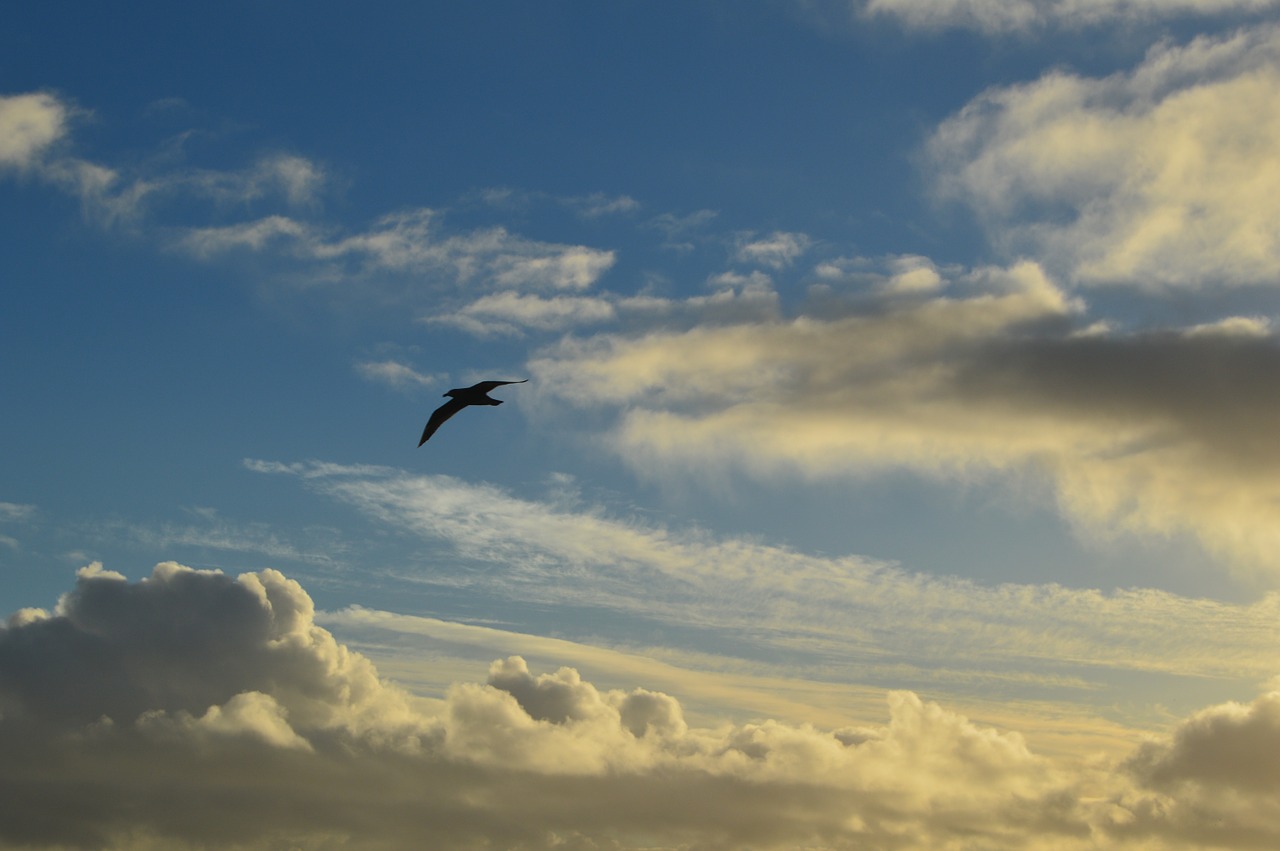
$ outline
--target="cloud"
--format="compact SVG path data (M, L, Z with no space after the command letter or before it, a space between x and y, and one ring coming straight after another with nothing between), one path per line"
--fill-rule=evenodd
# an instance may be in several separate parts
M27 504L7 502L0 502L0 522L24 522L34 517L37 512L37 507L31 504Z
M529 609L565 607L596 611L609 618L613 643L648 646L655 631L669 633L676 650L713 644L753 670L778 664L778 676L802 671L815 678L870 683L916 682L935 690L991 696L1028 683L1079 699L1101 680L1138 673L1164 678L1201 694L1203 676L1254 684L1273 673L1277 598L1273 594L1247 606L1191 599L1145 588L1107 593L1048 585L983 585L958 578L929 576L857 556L821 557L754 541L651 525L566 501L526 501L492 486L469 484L447 476L412 476L393 470L252 461L252 469L299 476L311 488L353 506L375 520L442 548L432 572L405 571L405 582L482 593L488 600L501 600L509 618Z
M1178 723L1170 735L1144 743L1123 765L1139 786L1116 801L1121 809L1112 829L1117 836L1138 838L1153 837L1197 847L1250 848L1273 847L1280 839L1280 808L1275 801L1280 779L1274 761L1268 758L1280 744L1280 693L1269 692L1244 705L1233 701L1205 709Z
M556 331L578 326L610 322L616 318L616 308L610 299L603 297L575 296L560 296L546 297L509 291L484 296L453 313L427 317L428 322L455 326L479 336L520 335L525 328L540 331Z
M34 176L80 198L86 212L109 222L128 212L143 190L138 187L119 188L119 176L115 170L67 155L59 149L70 134L70 121L79 111L53 95L44 92L0 97L0 170L7 168Z
M437 385L442 377L434 374L426 375L418 372L408 365L393 359L378 361L362 361L355 364L357 372L367 380L382 383L398 389L427 387Z
M341 236L314 225L278 215L240 224L192 229L180 238L179 247L204 258L239 249L262 253L271 249L304 260L337 265L350 275L380 272L442 274L455 284L476 284L490 288L525 288L575 291L588 288L615 263L615 253L592 248L539 242L519 237L500 227L457 234L442 233L440 212L420 207L382 217L364 232Z
M56 142L65 137L68 131L69 108L52 95L43 92L0 97L0 168L31 169L37 165L46 151Z
M64 149L71 136L71 120L83 111L46 92L0 97L0 169L11 168L31 175L79 199L86 215L104 226L139 223L150 208L175 199L207 199L219 205L244 205L264 199L282 198L292 206L313 206L330 180L325 170L305 157L282 153L263 156L250 168L235 170L216 170L166 165L145 165L123 170L72 156Z
M697 241L704 238L702 234L703 229L719 215L718 211L707 209L701 209L683 216L672 213L665 213L655 216L646 223L647 227L662 232L665 237L662 246L666 249L684 253L694 250Z
M251 167L238 170L215 170L192 168L178 168L153 175L145 179L146 194L151 197L184 196L207 198L222 206L235 205L244 206L261 199L282 198L290 207L308 207L316 204L332 179L327 171L315 162L297 155L278 153L260 157Z
M766 266L775 269L781 269L790 265L812 247L812 239L805 234L776 231L758 240L752 235L746 235L739 238L734 254L736 262Z
M688 722L679 697L639 686L602 690L571 667L536 673L520 655L497 659L482 681L458 681L438 700L420 700L380 677L373 665L315 623L313 602L297 583L272 570L232 577L165 562L136 584L98 566L84 569L53 613L28 608L10 617L0 632L0 840L3 847L140 848L419 847L427 835L433 848L727 848L1072 849L1101 848L1200 847L1209 835L1223 848L1250 848L1279 834L1273 772L1260 757L1275 735L1274 694L1252 704L1215 706L1183 722L1171 736L1135 747L1122 763L1047 758L1032 751L1020 733L989 728L910 692L891 692L884 720L854 718L831 730L775 719L699 726Z
M955 28L973 29L990 34L1025 33L1051 28L1079 29L1123 22L1143 22L1190 16L1237 15L1264 11L1276 7L1276 0L855 0L853 8L866 17L893 17L909 28L931 30Z
M549 204L568 209L583 219L599 219L607 216L630 213L640 209L641 203L627 195L611 196L602 192L573 196L557 196L546 192L502 186L486 188L469 193L463 197L465 201L507 211L526 211L538 204Z
M879 298L845 299L835 311L820 303L818 314L560 341L529 363L541 393L556 399L547 416L567 405L617 414L610 438L613 449L646 477L677 477L737 470L761 477L798 473L807 477L868 476L901 468L940 480L1016 479L1027 474L1052 484L1062 513L1090 535L1134 534L1157 536L1189 532L1231 569L1246 574L1280 570L1276 484L1263 472L1280 462L1269 434L1277 410L1268 387L1280 363L1280 348L1256 321L1236 317L1214 327L1126 333L1079 327L1084 308L1053 283L1037 265L1025 262L1006 269L980 269L963 275L938 292L890 287Z
M581 216L588 219L595 219L607 216L634 212L640 208L640 203L628 195L611 196L598 192L582 196L576 196L565 200L565 204L576 211Z
M114 540L123 539L150 550L172 550L176 548L194 548L198 550L257 554L273 560L325 565L334 563L335 558L347 548L332 529L310 526L306 531L307 545L300 545L287 539L264 523L241 523L221 517L213 509L188 509L197 521L189 523L164 522L150 525L122 523L117 521L100 522L89 526L87 530L90 534Z
M1280 90L1280 27L1268 25L1220 38L1201 37L1183 46L1159 44L1134 71L1094 79L1055 70L1033 83L988 90L939 127L928 146L940 195L972 205L998 245L1012 254L1033 253L1077 284L1125 284L1152 291L1272 284L1280 273L1280 121L1276 117L1275 92Z
M425 323L453 326L479 337L521 336L527 333L552 333L608 324L626 323L627 327L664 327L693 323L718 323L775 317L779 310L779 297L769 276L757 269L746 275L730 272L713 275L707 282L712 294L681 299L642 295L624 296L605 291L595 295L562 295L546 296L509 290L486 295L454 311L424 316Z

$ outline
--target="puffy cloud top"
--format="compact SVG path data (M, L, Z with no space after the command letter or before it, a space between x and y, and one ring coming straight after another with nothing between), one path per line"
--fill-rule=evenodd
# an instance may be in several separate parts
M82 571L53 614L28 611L0 630L0 847L332 848L350 842L373 849L435 848L510 847L902 848L1015 849L1142 847L1185 828L1223 840L1280 836L1280 819L1268 805L1276 778L1258 757L1276 736L1275 694L1246 707L1223 705L1192 718L1169 739L1137 750L1126 775L1051 762L1031 752L1020 735L985 728L908 692L890 694L888 724L827 731L773 720L690 728L675 697L643 689L601 691L570 668L535 675L518 655L492 663L486 683L458 683L432 709L418 705L313 621L313 603L297 583L270 569L237 578L165 562L137 584L96 566ZM1203 796L1197 783L1228 783L1239 792L1228 800ZM1226 814L1250 820L1248 832L1221 828ZM1167 847L1196 847L1173 838Z

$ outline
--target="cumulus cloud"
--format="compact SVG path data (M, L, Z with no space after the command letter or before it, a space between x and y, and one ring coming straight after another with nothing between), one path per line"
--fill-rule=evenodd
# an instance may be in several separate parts
M1118 811L1110 826L1115 835L1127 838L1152 837L1193 847L1250 848L1270 847L1280 840L1280 809L1275 796L1280 786L1280 775L1271 756L1280 745L1280 693L1269 692L1246 704L1230 702L1205 709L1178 723L1170 735L1145 742L1123 765L1138 785L1117 798Z
M1032 474L1053 484L1061 511L1084 531L1105 535L1123 531L1153 536L1189 531L1234 571L1276 571L1279 490L1265 471L1279 462L1269 435L1277 410L1268 387L1280 363L1280 349L1258 322L1238 317L1212 327L1129 333L1079 327L1083 308L1030 262L1008 268L975 270L931 294L933 270L923 267L922 286L890 288L880 299L844 302L842 311L630 335L607 335L561 341L530 362L541 392L578 407L616 411L613 448L645 475L678 476L733 468L761 476L794 471L810 477L865 476L897 468L951 480Z
M975 29L990 34L1025 33L1050 27L1071 29L1096 26L1116 22L1141 22L1195 15L1202 16L1259 12L1274 8L1276 0L854 0L854 9L866 16L895 18L907 27L928 30L955 28Z
M97 566L83 570L53 613L29 609L10 617L0 633L0 840L4 847L122 848L421 847L426 836L433 848L750 848L1046 849L1150 847L1153 836L1178 849L1212 834L1225 849L1280 837L1272 772L1258 756L1275 736L1274 694L1250 705L1213 707L1183 723L1170 737L1138 746L1122 766L1049 759L1030 750L1021 734L985 727L910 692L889 693L887 720L856 718L833 730L773 719L695 727L686 720L678 697L644 688L600 689L569 667L537 674L519 655L493 661L484 682L459 681L439 700L421 701L379 677L373 665L315 624L313 603L299 585L272 570L232 577L164 563L136 584Z
M1183 46L1161 44L1135 70L1095 79L1055 70L1033 83L988 90L939 127L929 145L940 193L975 207L998 245L1013 253L1031 252L1078 284L1126 284L1153 291L1273 283L1280 272L1280 128L1275 92L1280 91L1280 27L1265 25L1220 38L1201 37Z

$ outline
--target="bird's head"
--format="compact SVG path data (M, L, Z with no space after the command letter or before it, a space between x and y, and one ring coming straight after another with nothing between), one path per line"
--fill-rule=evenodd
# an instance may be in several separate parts
M450 390L441 395L447 397L454 397L458 390Z

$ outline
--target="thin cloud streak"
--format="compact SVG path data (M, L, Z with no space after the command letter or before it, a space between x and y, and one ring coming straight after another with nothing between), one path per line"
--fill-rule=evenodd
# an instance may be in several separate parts
M893 18L909 29L935 31L954 28L971 29L990 35L1020 34L1024 35L1039 34L1047 30L1074 30L1121 24L1146 23L1189 17L1205 17L1223 15L1247 16L1276 8L1276 0L840 0L851 4L862 16Z
M812 673L828 670L835 661L868 677L898 675L913 667L926 681L932 668L971 672L972 682L998 683L1004 677L1034 676L1049 687L1078 690L1089 678L1136 670L1178 678L1208 677L1257 683L1271 676L1280 599L1273 594L1249 606L1185 598L1154 590L1103 592L1050 585L980 585L963 579L931 577L858 557L822 558L764 544L654 527L576 507L518 499L499 489L441 476L413 476L393 471L360 472L329 464L325 469L251 462L255 469L300 475L309 487L353 506L372 518L451 548L456 569L422 577L423 581L473 588L529 604L585 606L617 611L672 626L703 625L744 658L781 658ZM500 578L466 565L502 565ZM1168 624L1181 625L1172 636Z
M453 235L442 230L439 211L421 208L383 216L366 231L345 236L292 218L277 215L239 224L191 229L178 240L179 248L205 259L231 251L276 252L289 257L331 266L328 274L362 275L380 272L441 274L454 284L476 282L483 286L577 291L591 287L615 262L615 253L586 247L543 243L516 236L499 227Z

